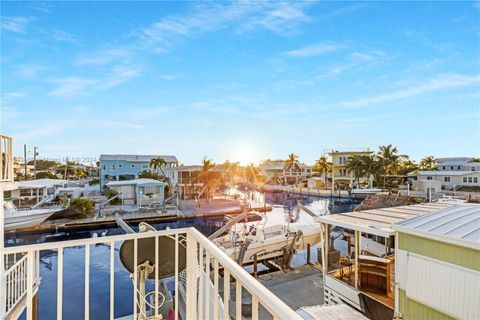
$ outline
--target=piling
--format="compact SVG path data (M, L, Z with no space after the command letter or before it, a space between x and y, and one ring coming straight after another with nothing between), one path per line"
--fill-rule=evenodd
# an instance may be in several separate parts
M307 265L310 265L311 263L311 247L310 243L307 243Z

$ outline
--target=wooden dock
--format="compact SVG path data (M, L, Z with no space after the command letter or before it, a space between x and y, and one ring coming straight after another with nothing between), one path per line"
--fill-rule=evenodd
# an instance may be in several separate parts
M60 219L48 220L38 226L9 232L17 234L22 233L33 233L54 231L56 232L66 230L83 229L95 227L113 227L117 226L115 215L112 214L104 217L91 217L72 220L64 218ZM162 213L158 211L142 212L127 212L119 213L120 218L130 223L148 222L149 223L174 222L183 219L193 219L199 217L217 217L234 214L239 214L243 212L243 207L239 207L231 210L225 210L206 212L191 213L187 214L181 213ZM265 212L271 211L272 210L271 206L260 205L262 206L252 206L250 210Z

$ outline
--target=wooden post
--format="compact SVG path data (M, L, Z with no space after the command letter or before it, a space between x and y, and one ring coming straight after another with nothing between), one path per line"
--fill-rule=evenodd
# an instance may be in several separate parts
M34 295L33 300L33 309L32 320L38 320L39 318L38 295L38 291L37 294Z
M283 271L286 271L287 267L286 268L287 255L287 251L285 247L283 249L283 259L282 263L283 265L282 267Z
M358 260L359 251L360 253L359 246L359 231L355 231L355 272L354 281L355 279L355 289L358 289L359 269Z
M257 259L257 255L255 252L254 256L253 269L254 267L253 271L255 279L258 275L257 270L257 265L258 261Z
M311 264L310 260L311 258L311 247L310 243L307 243L307 264L309 265Z
M348 253L349 258L351 255L351 238L349 235L347 238L347 243L348 249L347 247Z

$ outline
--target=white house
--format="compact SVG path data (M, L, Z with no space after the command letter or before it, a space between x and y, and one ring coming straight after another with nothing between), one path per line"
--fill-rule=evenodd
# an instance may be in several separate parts
M145 205L155 203L163 203L164 199L164 190L165 184L160 181L152 179L140 178L142 179L138 179L119 181L111 181L106 184L109 188L117 192L123 204L132 205Z
M284 160L269 160L262 162L259 166L262 174L266 176L267 180L270 180L274 178L280 179L286 183L290 182L295 182L297 183L303 179L312 175L312 166L307 165L302 163L298 165L298 169L293 166L288 169L286 168L287 162Z
M62 187L66 187L68 182L67 180L53 179L38 179L36 180L22 181L18 183L18 189L11 191L11 197L15 199L14 202L16 206L21 207L30 207L35 205L47 199L51 198L53 199L56 195L58 188Z
M437 170L433 171L418 171L409 173L408 176L417 179L415 180L433 181L441 183L441 188L451 190L455 187L457 189L461 187L480 187L480 162L473 162L473 158L463 157L458 157L456 158L443 158L437 159Z

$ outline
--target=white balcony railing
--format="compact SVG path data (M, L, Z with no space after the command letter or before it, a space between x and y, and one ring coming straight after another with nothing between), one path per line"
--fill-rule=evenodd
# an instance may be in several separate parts
M13 166L12 143L12 138L4 135L0 135L0 182L14 182L13 170Z
M7 283L17 283L21 289L13 289L13 297L7 293L7 308L21 300L21 295L25 295L26 318L32 320L34 311L34 294L35 282L38 277L35 273L38 256L44 251L57 251L56 300L57 319L62 319L62 315L69 314L63 310L64 284L68 282L79 281L78 277L73 279L72 271L64 273L63 257L64 249L71 247L84 247L85 271L83 275L84 291L75 292L75 301L83 303L85 319L89 319L90 309L106 308L110 319L114 319L115 309L115 293L124 292L115 282L116 276L115 256L119 244L127 240L133 240L133 293L138 292L138 279L142 254L144 239L154 239L155 257L153 264L155 277L153 300L149 313L159 319L159 295L161 283L158 279L158 273L165 265L159 266L159 254L164 254L164 248L159 247L160 240L165 236L175 241L171 249L175 272L170 279L174 284L174 292L175 320L180 316L184 319L242 319L242 313L245 313L245 304L251 305L251 315L243 315L255 320L268 315L274 319L300 319L299 315L256 280L215 245L194 228L184 228L122 235L30 245L4 248L5 260L9 255L22 253L23 257L4 274ZM90 251L91 245L109 244L110 276L109 305L105 305L95 299L90 299ZM133 294L133 302L126 296L123 304L132 304L131 313L135 319L142 319L141 309L142 300L147 298ZM68 297L72 298L72 292L68 292ZM12 287L7 285L7 292ZM55 297L55 291L50 294Z

